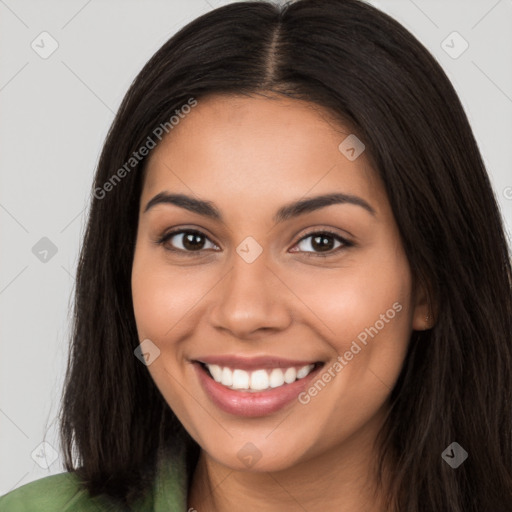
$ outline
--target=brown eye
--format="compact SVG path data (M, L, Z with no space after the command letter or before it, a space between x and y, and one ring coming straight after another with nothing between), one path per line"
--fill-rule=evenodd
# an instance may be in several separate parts
M327 231L320 232L314 232L307 235L300 240L296 246L299 247L299 251L292 251L295 252L302 252L309 253L308 256L327 256L333 254L337 254L340 250L353 245L353 244L337 234ZM309 247L313 250L308 250ZM337 241L338 245L335 245Z
M199 231L193 230L181 230L179 231L174 231L163 236L158 243L163 244L167 250L179 252L199 252L206 249L205 244L206 246L207 241L211 244L212 248L216 247L208 238L206 235Z

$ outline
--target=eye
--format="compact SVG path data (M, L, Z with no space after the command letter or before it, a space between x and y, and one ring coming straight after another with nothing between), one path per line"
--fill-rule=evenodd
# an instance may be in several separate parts
M290 252L304 252L308 256L314 256L327 257L338 253L342 250L355 245L338 234L327 230L312 232L302 237L294 247L299 247L299 250L292 248ZM205 234L200 231L192 229L181 229L172 231L161 236L156 243L165 247L165 249L176 253L181 253L191 256L200 255L201 252L208 249L205 245L207 241L211 244L210 249L219 249ZM334 246L337 241L339 246ZM306 249L312 247L312 251Z
M205 234L199 231L190 229L176 230L165 234L156 242L159 244L164 246L168 251L187 253L199 253L207 248L205 245L205 241L210 239ZM214 249L218 247L210 241L210 242Z
M353 246L354 244L335 233L327 230L324 231L312 232L303 237L296 245L295 247L303 246L297 251L292 249L292 252L303 252L307 253L307 256L315 256L326 257L338 253L345 248ZM313 251L308 251L307 247L313 248ZM336 242L336 240L339 244L336 248L334 245ZM306 241L312 239L308 242Z

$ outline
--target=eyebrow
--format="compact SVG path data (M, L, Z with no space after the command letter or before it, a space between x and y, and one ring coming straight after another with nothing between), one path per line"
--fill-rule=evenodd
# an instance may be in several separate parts
M273 217L273 221L277 224L295 217L335 204L350 204L358 206L364 209L373 216L377 216L374 208L363 199L357 196L340 193L331 193L304 199L289 203L280 208ZM152 198L147 204L143 213L145 213L158 204L172 204L190 211L217 221L224 222L223 216L218 208L211 201L201 200L182 194L176 194L165 192L161 192Z

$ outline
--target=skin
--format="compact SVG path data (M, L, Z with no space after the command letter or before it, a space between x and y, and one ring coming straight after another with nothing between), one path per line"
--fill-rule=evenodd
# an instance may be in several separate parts
M384 511L380 495L373 496L375 452L373 442L388 409L388 398L401 369L412 330L427 329L428 304L422 288L413 289L411 272L385 191L364 153L351 162L337 147L352 132L333 121L322 108L303 101L272 97L246 97L217 95L199 100L197 105L150 154L142 195L132 275L133 304L140 341L149 338L161 353L147 368L171 408L202 449L189 491L188 504L200 512L249 511ZM397 301L403 307L307 405L295 401L276 413L256 418L242 418L219 410L203 391L190 361L205 355L235 354L249 356L270 355L300 360L325 361L325 368L332 366L364 329L374 325ZM291 201L336 191L361 197L375 209L375 215L354 204L334 204L275 225L271 218L280 207ZM144 213L147 202L161 191L186 194L215 203L225 220L221 223L171 204L159 204ZM203 232L201 255L170 252L169 246L186 251L181 234L160 245L154 242L172 228L193 228ZM324 257L309 235L329 228L355 245L336 251L341 243L330 237L330 256ZM264 250L250 265L235 250L247 236L252 236ZM236 455L248 441L255 445L262 458L249 469Z

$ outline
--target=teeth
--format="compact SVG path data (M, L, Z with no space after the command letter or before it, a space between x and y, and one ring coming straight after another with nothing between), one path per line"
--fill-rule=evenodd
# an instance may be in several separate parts
M304 366L306 367L303 367L297 371L297 378L300 379L301 379L308 375L310 371L309 366Z
M275 369L271 371L270 376L270 381L269 383L271 388L273 388L281 386L284 384L284 375L281 369Z
M250 372L239 369L233 369L213 364L206 364L209 371L215 381L231 389L237 390L258 391L279 387L285 384L292 384L295 380L305 378L314 369L314 364L306 365L299 369L292 367L285 369L275 368L271 370L261 369Z
M232 371L228 368L223 368L222 371L221 379L221 383L225 386L232 386L233 382L233 375Z
M235 369L232 374L233 376L233 383L232 387L235 389L249 389L249 382L250 376L248 372L240 369Z
M216 382L221 382L222 378L223 371L222 370L218 365L209 365L209 370L211 373L213 377Z
M295 368L292 367L287 369L284 374L284 379L287 384L291 383L295 381L297 376L297 372Z
M269 388L269 376L266 370L262 370L264 369L252 372L250 380L250 389L257 390L263 390Z

